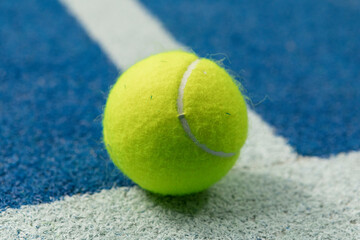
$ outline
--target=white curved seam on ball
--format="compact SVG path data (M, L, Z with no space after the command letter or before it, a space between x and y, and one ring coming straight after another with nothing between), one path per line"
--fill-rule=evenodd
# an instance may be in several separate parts
M181 123L184 130L189 137L195 144L206 152L213 155L221 157L231 157L235 155L235 153L228 153L219 151L215 151L209 148L204 144L200 143L193 134L192 135L191 129L186 119L185 114L183 110L183 99L185 87L190 76L192 72L196 67L200 60L201 59L197 59L189 65L182 78L181 81L179 88L178 94L177 105L178 117Z

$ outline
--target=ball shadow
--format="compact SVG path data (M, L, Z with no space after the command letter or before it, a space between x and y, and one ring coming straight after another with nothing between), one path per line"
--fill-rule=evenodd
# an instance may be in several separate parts
M186 215L194 215L206 205L208 200L208 190L193 194L186 195L182 196L165 196L148 192L146 192L146 197L156 205L158 205L163 208L171 211Z
M147 198L155 204L170 212L167 217L175 221L179 219L176 213L186 216L204 215L213 219L218 218L222 220L230 219L237 216L245 221L249 220L254 221L264 215L275 214L281 212L285 214L296 206L303 203L310 195L304 192L301 184L268 174L249 172L245 170L233 170L222 180L206 191L190 195L182 196L163 196L151 193L146 193Z
M166 197L148 193L146 195L149 201L153 205L151 211L155 211L157 224L165 226L175 232L181 232L182 236L195 235L200 238L209 239L222 239L226 233L229 239L253 239L257 238L264 239L277 239L281 238L296 239L298 235L310 240L318 234L319 229L326 231L328 237L341 232L346 225L356 223L354 216L350 215L336 203L324 198L312 184L308 185L300 182L291 180L291 176L287 177L290 173L285 169L278 168L279 173L271 169L267 173L266 169L255 169L235 168L223 179L205 192L181 197ZM327 224L330 218L338 222L335 224Z

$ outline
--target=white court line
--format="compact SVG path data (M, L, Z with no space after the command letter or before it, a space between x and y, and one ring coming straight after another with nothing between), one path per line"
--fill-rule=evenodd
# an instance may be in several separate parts
M360 239L360 202L359 198L360 180L360 152L336 155L329 160L322 160L316 157L302 157L296 154L283 138L274 134L274 130L253 111L249 111L249 136L241 154L241 160L225 178L205 193L192 197L177 199L163 199L147 193L136 187L129 188L125 187L106 190L96 194L67 197L63 200L51 203L32 206L24 206L20 209L8 209L0 214L0 239L163 239L167 238L178 239L257 239ZM120 69L125 69L138 60L152 54L162 51L182 48L137 1L123 0L63 0L63 4L78 18L89 33L100 45Z
M115 64L122 70L126 69L137 61L155 53L169 50L184 49L183 46L176 42L169 33L162 28L161 23L150 15L137 1L125 0L62 0L62 3L68 7L72 14L76 16L88 33L103 49Z

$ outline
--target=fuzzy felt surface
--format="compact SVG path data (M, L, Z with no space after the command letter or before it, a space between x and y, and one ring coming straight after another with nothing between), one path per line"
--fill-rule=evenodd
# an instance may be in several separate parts
M120 77L110 92L105 108L103 124L104 128L104 139L106 147L115 164L128 176L135 182L144 188L157 193L179 195L201 191L216 182L227 173L238 157L240 148L245 142L247 131L247 118L245 102L238 88L229 75L215 63L205 59L200 61L198 65L192 71L184 90L183 100L184 104L183 115L187 119L192 133L199 142L216 151L235 152L232 157L221 157L215 156L198 147L186 134L178 117L177 104L180 84L184 74L191 63L198 59L196 55L180 51L175 51L155 55L141 61L130 68Z
M192 72L185 87L184 96L184 113L193 133L199 142L204 144L208 147L213 150L233 153L237 153L244 143L246 139L247 129L247 115L245 102L235 82L225 70L212 61L207 59L201 59Z

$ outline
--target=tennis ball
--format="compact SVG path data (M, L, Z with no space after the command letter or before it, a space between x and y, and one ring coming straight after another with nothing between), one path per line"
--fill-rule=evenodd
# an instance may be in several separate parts
M200 58L194 54L181 51L172 51L151 56L135 64L122 74L110 91L105 108L103 122L103 131L105 146L112 160L121 171L141 187L149 191L165 195L181 195L198 192L207 188L222 178L231 169L239 155L247 135L247 114L245 102L236 84L226 71L211 60Z

